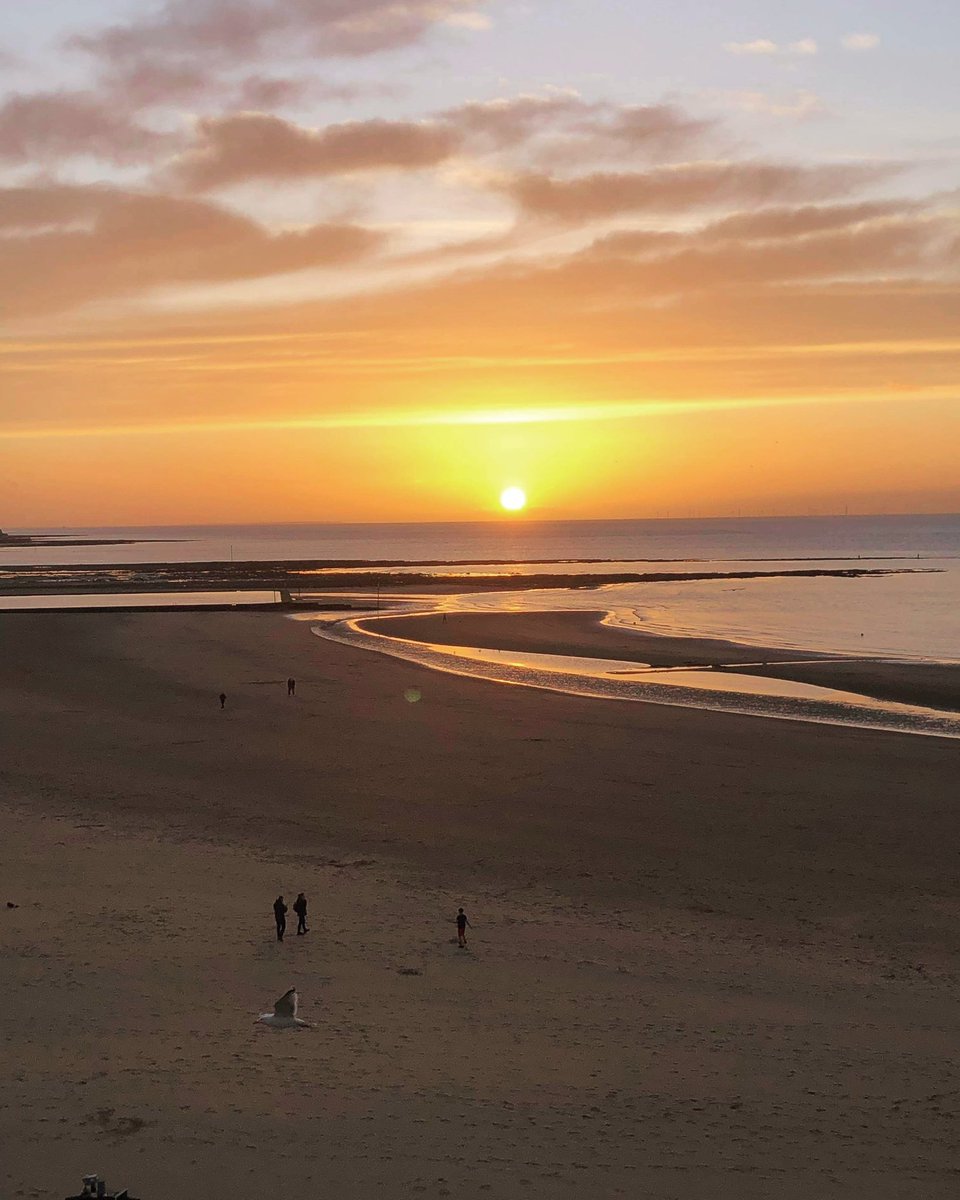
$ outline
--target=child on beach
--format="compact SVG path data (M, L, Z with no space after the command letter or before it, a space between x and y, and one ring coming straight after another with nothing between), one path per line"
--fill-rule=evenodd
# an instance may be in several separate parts
M457 914L456 921L458 932L458 945L462 948L466 946L466 936L465 931L468 926L472 927L464 912L464 908L460 907Z

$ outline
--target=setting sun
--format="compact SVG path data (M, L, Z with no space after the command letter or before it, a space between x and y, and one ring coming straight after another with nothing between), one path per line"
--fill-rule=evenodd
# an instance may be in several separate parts
M500 496L500 503L504 510L515 512L522 510L526 506L527 500L526 494L522 488L515 486L511 486L504 489Z

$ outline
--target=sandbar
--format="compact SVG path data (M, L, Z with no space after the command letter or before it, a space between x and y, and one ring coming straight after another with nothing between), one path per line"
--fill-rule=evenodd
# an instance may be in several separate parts
M386 636L432 643L643 662L658 667L692 666L731 667L742 673L781 678L900 703L960 712L960 663L891 661L866 657L856 659L786 647L750 645L713 638L671 635L604 624L605 612L570 611L509 613L449 613L445 621L442 613L377 619L359 623L368 630Z

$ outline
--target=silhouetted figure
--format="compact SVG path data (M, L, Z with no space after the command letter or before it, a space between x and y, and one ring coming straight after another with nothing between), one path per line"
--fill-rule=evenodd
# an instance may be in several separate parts
M222 692L219 695L220 706L222 711L225 707L226 700L227 698L226 693Z
M277 933L277 940L282 942L286 926L286 919L287 907L284 902L283 896L279 895L273 906L275 916Z
M457 914L456 921L458 932L458 944L461 948L466 946L466 928L471 925L466 916L462 907L460 907Z
M287 688L288 696L294 696L296 689L296 682L295 678L290 677L287 681Z
M304 893L300 892L293 906L293 911L297 914L298 920L297 931L297 935L305 934L307 931L306 923L307 903Z

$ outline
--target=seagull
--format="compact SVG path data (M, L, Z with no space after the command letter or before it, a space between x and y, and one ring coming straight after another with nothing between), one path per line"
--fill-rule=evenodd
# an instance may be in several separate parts
M274 1011L261 1014L255 1023L263 1023L274 1029L314 1028L311 1024L297 1017L298 1003L298 995L294 986L287 991L274 1003Z

